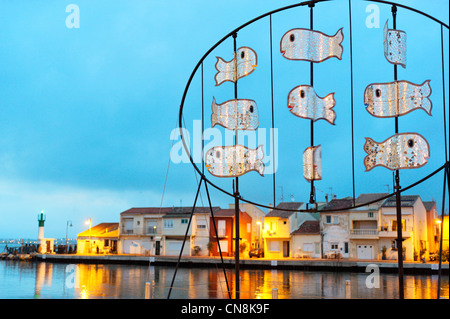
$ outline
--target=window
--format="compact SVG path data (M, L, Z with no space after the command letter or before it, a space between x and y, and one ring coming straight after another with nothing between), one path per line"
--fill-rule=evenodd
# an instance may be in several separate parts
M303 251L306 252L312 252L313 250L313 244L311 243L304 243L303 246Z
M397 231L397 222L398 221L394 220L392 222L392 231ZM406 231L406 222L403 218L402 220L402 230L405 231Z
M173 220L171 219L164 219L164 229L173 229Z
M333 224L339 224L339 217L337 216L333 216Z
M332 218L332 216L326 216L326 224L331 224Z
M197 228L200 229L206 229L206 220L198 220L197 223Z
M251 231L251 224L249 223L247 223L247 233L250 233Z
M270 243L269 250L272 251L279 251L280 249L280 242L278 241L271 241Z
M221 237L225 237L225 224L226 226L225 220L219 220L218 223L218 236Z
M349 251L349 244L350 243L346 242L344 244L344 253L348 253Z
M374 217L374 213L372 212L368 212L368 216L369 218L373 218Z
M181 219L181 224L188 224L189 220L190 219Z
M331 250L338 250L338 243L331 243Z

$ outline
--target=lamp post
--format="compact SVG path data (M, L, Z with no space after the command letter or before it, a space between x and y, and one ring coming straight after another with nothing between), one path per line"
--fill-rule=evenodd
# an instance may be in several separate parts
M66 224L66 240L65 244L66 248L66 253L68 253L68 228L69 226L72 227L72 223L69 219Z
M91 223L92 225L91 220L91 218L89 218L86 222L87 225L88 223L89 227L89 253L91 253Z
M259 221L255 224L259 225L259 247L257 248L261 248L262 238L262 223Z

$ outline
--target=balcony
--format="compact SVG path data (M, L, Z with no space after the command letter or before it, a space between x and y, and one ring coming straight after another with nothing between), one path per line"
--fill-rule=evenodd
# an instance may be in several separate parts
M378 229L351 229L350 232L350 238L353 239L378 239L379 237L379 233Z
M378 232L379 237L388 238L397 238L397 229L396 227L388 226L381 226L379 229L379 234ZM411 227L404 227L402 231L402 237L405 238L410 238L412 234L413 228Z
M132 229L121 227L121 230L120 235L129 235L148 236L153 236L158 234L158 230L157 227L136 227Z

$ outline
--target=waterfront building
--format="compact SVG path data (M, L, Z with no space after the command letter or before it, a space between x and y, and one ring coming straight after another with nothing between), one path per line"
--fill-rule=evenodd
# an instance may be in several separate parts
M260 248L264 248L263 237L264 218L266 213L258 207L252 204L248 203L240 203L239 206L240 210L247 213L251 218L251 238L250 243L251 241L250 249ZM229 209L234 209L234 204L229 204Z
M427 215L425 206L419 195L401 195L401 210L402 222L400 227L402 227L403 247L404 260L408 261L419 260L423 256L428 257ZM397 228L396 203L396 198L393 196L384 201L380 208L380 219L379 244L382 249L387 251L385 254L387 259L398 259L397 248Z
M77 254L104 254L117 253L117 247L119 236L119 223L101 223L82 232L77 235Z
M439 248L439 239L440 241L439 234L440 234L438 218L436 206L436 201L424 201L423 203L426 209L427 229L428 253L434 253L438 252Z
M236 231L235 208L231 209L221 209L215 212L214 213L215 228L212 216L210 220L211 227L210 228L210 252L212 256L220 256L220 252L221 250L222 256L234 256L235 249ZM239 235L240 255L248 256L248 252L251 246L252 234L252 218L245 212L239 211ZM217 241L219 241L220 247L220 251ZM217 230L217 238L216 235L216 228Z
M303 202L281 202L264 217L264 250L265 258L273 259L277 259L291 256L291 233L298 228L298 221L299 213L291 211L285 211L279 209L287 209L294 210L301 209L305 206Z
M320 220L305 220L300 226L299 228L291 233L291 256L295 258L321 258L321 243Z

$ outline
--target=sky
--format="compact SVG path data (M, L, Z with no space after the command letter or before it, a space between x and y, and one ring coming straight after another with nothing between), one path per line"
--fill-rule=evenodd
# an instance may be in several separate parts
M120 213L132 207L189 206L193 204L199 178L190 163L177 163L170 158L171 149L180 145L180 140L170 138L172 130L177 127L179 107L188 79L199 60L211 47L231 31L250 20L267 12L296 3L288 0L276 1L139 0L127 1L56 0L20 1L0 0L0 238L37 238L37 216L42 210L46 215L45 236L55 238L72 237L87 228L85 220L92 217L92 223L118 222ZM303 178L301 155L310 142L309 121L295 117L286 108L287 93L295 86L309 83L309 63L284 59L279 52L279 41L285 32L294 28L309 28L309 9L301 7L272 15L272 27L274 120L278 135L276 183L274 187L271 173L264 176L251 172L240 178L240 192L244 198L264 205L273 204L274 190L276 203L282 200L308 201L310 184ZM343 26L343 60L331 59L314 65L314 88L319 97L335 92L336 126L320 120L315 125L315 142L322 145L323 179L316 182L317 200L324 200L325 194L335 194L338 198L352 195L352 163L350 67L348 0L334 0L314 7L314 29L332 36ZM392 191L392 172L380 167L364 173L364 136L380 142L394 134L394 120L373 118L364 108L363 93L368 83L393 81L393 67L383 56L383 28L387 19L392 28L391 7L379 4L379 27L368 28L365 20L372 12L366 10L370 2L354 0L352 4L352 24L355 172L356 197L361 193ZM398 119L400 132L418 132L428 140L431 150L430 162L421 169L400 171L401 185L405 187L431 173L444 164L443 115L440 26L418 15L399 8L396 27L408 33L407 67L398 69L399 78L418 84L431 79L433 111L430 117L420 109ZM258 53L258 66L254 73L238 81L239 98L254 99L258 105L260 120L258 144L263 144L269 159L271 152L269 130L271 126L270 55L269 20L265 18L240 31L237 38L238 47L249 46ZM214 80L216 55L230 61L233 53L233 40L227 39L205 59L203 81L205 118L209 120L211 99L221 102L234 97L232 83L215 86ZM194 77L185 101L184 119L193 143L200 141L194 134L194 124L201 120L201 78L198 72ZM448 24L448 1L397 1L425 12ZM422 199L441 202L443 174L439 174L406 193L421 195ZM227 207L234 199L210 187L213 206ZM216 178L206 173L210 180L230 192L232 180ZM444 29L445 59L448 60L448 30ZM199 205L207 205L206 193L202 190ZM445 65L446 92L448 93L448 65ZM216 129L224 137L226 130ZM205 128L210 128L210 122L205 120Z

